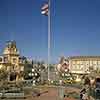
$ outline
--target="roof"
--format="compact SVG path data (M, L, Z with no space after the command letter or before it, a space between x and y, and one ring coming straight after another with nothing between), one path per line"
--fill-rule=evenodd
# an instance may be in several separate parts
M100 59L100 56L71 56L69 57L67 58L69 59Z

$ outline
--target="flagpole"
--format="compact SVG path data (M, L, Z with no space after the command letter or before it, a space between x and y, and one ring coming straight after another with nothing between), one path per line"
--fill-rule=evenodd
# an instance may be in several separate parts
M50 81L50 53L51 43L50 45L51 39L51 20L50 7L51 3L50 0L48 0L48 7L49 5L48 14L48 81Z

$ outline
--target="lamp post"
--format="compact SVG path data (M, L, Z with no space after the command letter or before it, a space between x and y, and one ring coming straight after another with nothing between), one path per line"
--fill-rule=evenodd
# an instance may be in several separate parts
M33 85L35 85L37 84L35 83L40 81L40 73L38 71L40 70L33 68L32 69L31 75L33 80Z

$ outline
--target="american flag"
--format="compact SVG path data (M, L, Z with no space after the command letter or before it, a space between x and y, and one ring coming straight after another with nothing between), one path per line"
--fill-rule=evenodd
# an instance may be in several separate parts
M41 8L41 14L48 16L49 7L48 3L45 3Z

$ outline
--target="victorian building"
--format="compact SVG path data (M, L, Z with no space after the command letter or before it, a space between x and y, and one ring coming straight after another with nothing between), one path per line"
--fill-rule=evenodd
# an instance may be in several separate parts
M8 41L6 44L5 49L4 47L3 53L0 57L0 69L3 69L8 72L8 80L20 80L21 79L22 80L23 79L22 75L24 70L24 64L25 60L24 62L25 58L23 57L21 57L19 52L16 46L16 42L14 41Z

